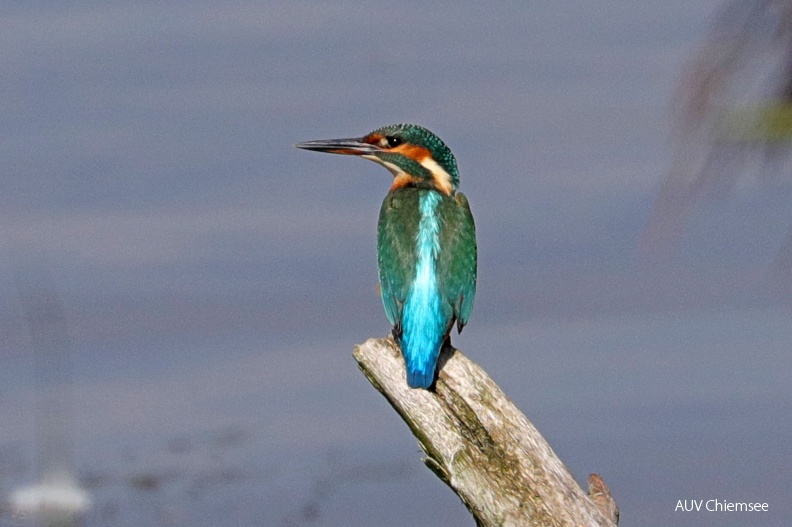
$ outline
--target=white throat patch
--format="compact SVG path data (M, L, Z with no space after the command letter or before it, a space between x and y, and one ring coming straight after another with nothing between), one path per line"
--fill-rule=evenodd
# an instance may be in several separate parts
M433 178L436 188L447 195L451 195L453 191L453 185L451 176L434 160L428 156L419 161L420 165L429 171ZM405 176L410 177L408 173L401 169L398 165L384 160L374 155L361 155L362 158L374 161L380 164L386 168L396 177Z
M425 157L419 163L432 174L436 187L448 195L452 194L453 189L452 178L435 160L430 157Z

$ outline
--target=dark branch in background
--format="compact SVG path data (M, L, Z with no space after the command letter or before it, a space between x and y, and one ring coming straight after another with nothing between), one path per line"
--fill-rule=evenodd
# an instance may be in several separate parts
M724 210L731 194L741 181L751 183L750 176L755 176L757 186L789 192L790 180L787 165L792 153L792 0L727 0L714 18L713 25L684 70L673 100L672 160L669 171L661 185L641 240L639 250L642 263L651 269L664 267L673 262L696 214L711 206ZM790 229L771 271L792 281L792 229Z
M537 430L482 369L457 350L442 355L439 366L440 372L434 391L408 388L405 381L404 363L399 349L392 339L371 339L355 348L353 354L363 372L376 389L382 393L411 429L425 454L424 463L460 497L480 526L540 526L611 527L618 523L618 509L604 481L595 473L589 479L589 496L583 491Z

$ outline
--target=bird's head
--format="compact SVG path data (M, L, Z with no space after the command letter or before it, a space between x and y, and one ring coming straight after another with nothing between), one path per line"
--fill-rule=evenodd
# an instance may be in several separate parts
M380 128L360 138L339 139L310 141L297 144L298 148L323 152L350 155L357 155L376 162L386 167L394 176L393 189L410 186L435 189L451 196L458 188L459 176L455 156L440 138L425 128L412 124L397 124Z

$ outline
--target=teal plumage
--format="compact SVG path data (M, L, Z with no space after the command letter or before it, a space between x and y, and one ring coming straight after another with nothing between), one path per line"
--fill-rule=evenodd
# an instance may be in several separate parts
M477 250L474 222L467 199L458 191L459 177L456 161L450 150L436 135L417 125L394 125L379 129L360 139L313 141L296 145L301 148L335 153L354 154L376 161L390 170L394 176L394 184L383 202L379 216L377 243L379 281L383 305L405 359L408 385L415 388L429 388L435 380L437 359L455 323L459 332L468 323L476 292Z
M411 386L429 387L433 380L438 356L455 320L460 332L469 319L475 294L476 251L474 223L467 201L462 194L446 196L434 190L407 187L390 192L383 203L378 228L378 260L381 294L386 313L406 359L408 382Z

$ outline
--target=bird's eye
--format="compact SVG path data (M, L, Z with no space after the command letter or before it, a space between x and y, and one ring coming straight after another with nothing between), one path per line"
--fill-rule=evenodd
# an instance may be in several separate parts
M394 148L398 146L404 142L401 138L394 136L387 136L383 139L385 139L389 148Z

